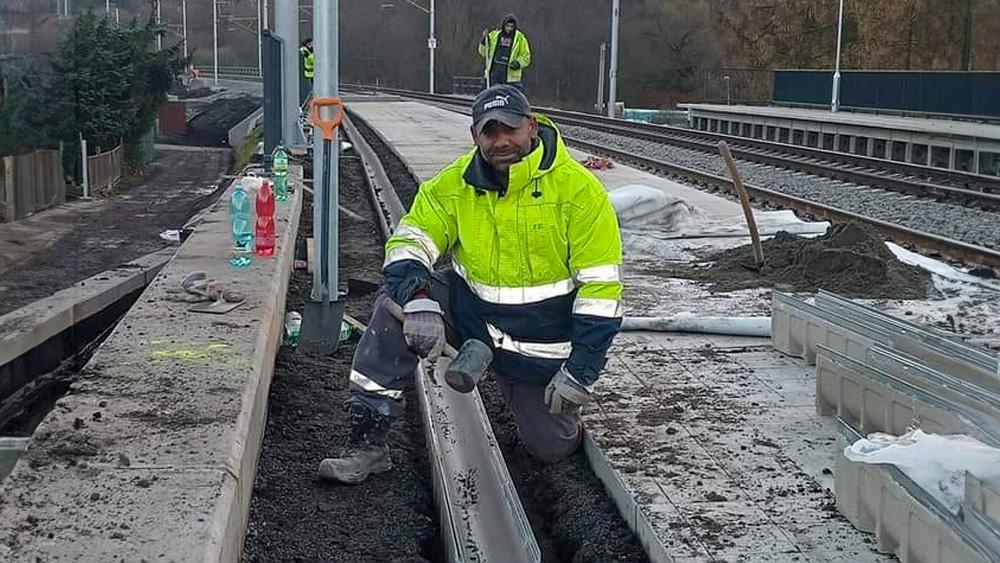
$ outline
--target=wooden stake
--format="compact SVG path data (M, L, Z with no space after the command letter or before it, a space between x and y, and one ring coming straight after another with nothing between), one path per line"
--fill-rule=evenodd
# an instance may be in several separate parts
M725 161L733 184L738 194L751 238L754 257L758 269L763 266L764 260L764 255L762 246L755 219L751 208L749 196L744 186L740 175L734 161L727 143L724 141L720 141L718 146L721 154Z

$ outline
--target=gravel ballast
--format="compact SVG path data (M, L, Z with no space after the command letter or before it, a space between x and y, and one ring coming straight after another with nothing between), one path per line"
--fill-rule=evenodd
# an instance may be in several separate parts
M776 167L738 160L737 165L746 183L766 188L876 219L972 244L990 248L1000 248L1000 214L927 199L917 199L912 196ZM725 177L729 175L720 155L566 125L560 129L567 138L598 143L651 158Z

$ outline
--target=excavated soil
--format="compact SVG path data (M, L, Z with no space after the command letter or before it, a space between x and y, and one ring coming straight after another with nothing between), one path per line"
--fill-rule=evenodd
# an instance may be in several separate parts
M174 143L188 145L229 147L228 131L259 108L261 104L261 99L250 95L243 96L220 98L213 101L188 121L186 134L181 138L169 140Z
M377 155L393 185L405 209L409 209L419 189L419 182L411 173L409 169L392 148L386 146L370 126L359 116L353 112L349 112L352 121Z
M330 356L314 356L284 345L278 353L270 393L268 418L253 495L246 538L244 562L305 561L375 562L380 561L440 561L432 487L418 403L409 391L407 415L395 423L391 436L392 471L372 477L357 487L320 483L314 474L320 461L345 442L349 429L345 410L349 371L357 340L356 335ZM374 223L353 221L341 214L341 277L367 280L378 279L382 249ZM341 161L341 203L369 220L373 216L367 202L360 163L355 158ZM303 271L293 271L286 310L302 312L311 287L311 276ZM374 293L347 295L345 311L365 323L369 317ZM305 238L312 235L312 201L307 195L298 242L304 249Z
M669 275L709 282L711 291L724 292L759 287L771 287L785 291L808 292L824 289L847 297L868 298L922 299L926 297L932 286L930 273L918 267L905 264L897 259L874 230L856 223L834 225L825 235L814 238L801 237L782 231L763 243L765 262L761 268L756 268L751 245L746 245L705 256L706 264L668 266L663 272Z
M637 539L623 520L597 477L593 473L582 449L565 460L551 463L540 461L531 456L518 438L515 424L495 380L491 379L480 385L482 397L511 475L537 539L545 563L602 563L607 562L628 563L649 561Z

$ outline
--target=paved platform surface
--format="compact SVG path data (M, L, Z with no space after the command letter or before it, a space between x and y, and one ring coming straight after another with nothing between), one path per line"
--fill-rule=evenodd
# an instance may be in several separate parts
M723 105L713 104L679 104L680 108L721 113L756 116L774 119L788 119L842 124L870 128L877 128L924 133L945 136L959 136L995 140L1000 140L1000 126L952 120L911 117L901 117L862 112L842 111L834 113L827 110L768 106Z
M871 550L867 539L836 512L831 493L834 454L841 445L834 426L814 415L811 369L773 352L767 339L640 333L626 333L619 336L610 356L608 371L599 384L596 404L586 415L588 430L649 523L666 553L680 561L735 560L877 561L887 559ZM640 231L626 234L626 302L628 315L668 315L686 311L723 315L768 315L770 307L769 291L759 290L713 295L691 281L665 278L656 273L656 264L664 259L689 260L697 251L743 244L743 237L698 237L657 240ZM352 109L383 134L424 181L470 147L467 117L412 101L378 104L355 104ZM622 165L597 173L609 190L630 184L644 184L661 190L670 197L685 200L706 224L723 223L739 212L737 203Z
M206 147L181 147L158 145L154 162L148 167L144 178L128 178L113 197L69 203L18 222L0 224L0 315L51 295L97 273L113 268L142 256L177 244L162 239L160 235L164 230L181 228L191 217L216 200L223 176L231 161L231 150Z
M232 243L226 197L216 203L195 232L143 294L84 369L79 380L36 430L29 448L0 488L0 561L238 561L266 412L266 404L275 351L281 340L284 302L301 205L300 190L287 203L278 205L276 256L255 259L251 267L237 271L227 264ZM246 294L246 303L223 316L188 312L191 304L176 300L181 278L198 269Z

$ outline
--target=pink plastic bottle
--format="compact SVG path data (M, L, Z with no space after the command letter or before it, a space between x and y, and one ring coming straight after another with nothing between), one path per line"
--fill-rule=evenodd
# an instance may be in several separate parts
M255 209L256 213L255 234L254 232L255 254L259 256L273 256L275 249L275 197L269 181L265 180L257 194Z

